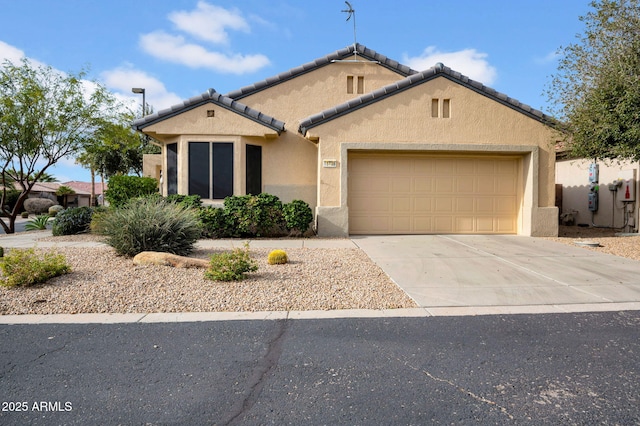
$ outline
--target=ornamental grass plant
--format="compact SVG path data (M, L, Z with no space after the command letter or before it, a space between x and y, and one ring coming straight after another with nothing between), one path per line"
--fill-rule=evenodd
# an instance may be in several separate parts
M196 212L192 209L155 197L135 199L121 207L110 209L95 216L91 226L95 232L106 236L106 242L114 248L118 254L132 257L141 252L146 251L166 252L183 256L187 255L193 251L194 245L201 234L201 225Z

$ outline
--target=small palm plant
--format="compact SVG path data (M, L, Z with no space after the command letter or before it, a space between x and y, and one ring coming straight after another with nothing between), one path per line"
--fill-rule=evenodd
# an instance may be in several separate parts
M49 214L42 214L44 215L39 215L25 224L25 230L28 231L39 230L43 230L47 229L47 225L50 218Z

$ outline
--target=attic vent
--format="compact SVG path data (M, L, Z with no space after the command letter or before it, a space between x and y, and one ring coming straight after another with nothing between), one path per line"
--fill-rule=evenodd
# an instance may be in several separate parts
M355 93L360 94L364 94L364 76L347 76L347 94L353 94Z
M215 117L215 110L207 110L207 117Z
M451 103L450 99L444 99L432 98L431 107L431 116L434 118L450 118L451 110Z

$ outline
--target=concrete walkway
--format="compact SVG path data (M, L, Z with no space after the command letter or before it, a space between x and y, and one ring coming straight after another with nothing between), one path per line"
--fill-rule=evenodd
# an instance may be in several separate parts
M603 311L640 310L640 262L541 239L517 236L425 235L421 236L355 236L349 239L313 239L199 240L198 248L226 248L241 247L247 240L253 248L360 248L391 277L391 279L421 306L414 309L256 312L221 313L155 313L121 314L31 315L0 315L0 324L33 323L86 323L181 322L231 320L396 317L452 316L473 315L584 312ZM7 248L50 247L100 247L106 244L94 242L37 241L51 235L51 231L33 231L0 237L0 246Z

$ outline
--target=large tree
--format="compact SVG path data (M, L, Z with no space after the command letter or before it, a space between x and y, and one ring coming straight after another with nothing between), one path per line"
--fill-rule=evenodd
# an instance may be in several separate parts
M95 196L95 176L99 175L103 181L114 175L136 174L141 177L143 166L143 154L152 153L159 153L159 147L149 143L146 137L133 131L130 124L133 120L133 115L129 113L122 113L116 120L103 122L87 143L83 147L76 159L77 163L90 170L92 183L92 201Z
M584 33L577 35L578 41L561 49L561 56L557 73L553 78L549 88L549 97L555 107L555 114L565 127L567 138L567 145L574 156L597 159L640 159L640 0L597 0L590 3L592 10L579 19L585 24Z
M116 110L116 104L112 95L101 85L84 81L85 73L63 74L49 67L35 65L25 59L18 65L6 60L0 67L0 182L14 181L20 190L20 195L12 209L4 205L9 188L3 185L0 203L3 216L7 219L0 222L6 233L13 233L15 229L15 220L22 208L23 204L34 184L42 178L48 168L63 158L71 156L78 152L100 124Z

